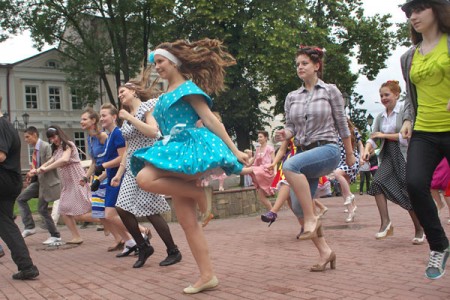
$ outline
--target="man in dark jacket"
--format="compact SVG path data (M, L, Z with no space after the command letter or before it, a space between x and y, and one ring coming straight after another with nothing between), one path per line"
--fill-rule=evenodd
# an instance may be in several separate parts
M3 117L1 110L1 105L2 99L0 95L0 192L0 236L10 249L12 258L20 271L12 276L13 279L21 280L32 279L38 276L39 272L37 268L33 263L24 240L18 227L14 222L13 211L15 200L21 191L22 185L20 158L20 139L17 132L9 121Z

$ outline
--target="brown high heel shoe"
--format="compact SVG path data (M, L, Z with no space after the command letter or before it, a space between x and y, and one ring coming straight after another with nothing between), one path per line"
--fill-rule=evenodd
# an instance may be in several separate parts
M330 268L332 269L336 269L336 256L333 250L330 254L330 255L324 264L317 264L312 266L310 270L312 272L321 272L325 271L326 267L327 264L330 263Z
M299 235L299 240L304 240L311 239L315 237L317 237L317 232L318 230L321 226L321 220L318 218L316 218L316 224L315 228L311 231L304 231L303 234L302 233L300 237Z
M210 221L214 218L214 216L211 212L206 218L202 219L202 227L206 227Z

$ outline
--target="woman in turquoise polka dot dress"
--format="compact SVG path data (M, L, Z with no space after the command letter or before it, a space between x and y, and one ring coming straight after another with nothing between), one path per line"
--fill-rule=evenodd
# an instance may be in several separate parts
M204 216L209 216L208 197L213 196L195 183L202 177L214 173L239 174L243 167L242 163L248 163L248 158L246 154L238 150L220 122L211 111L212 101L208 95L220 92L224 87L225 67L235 64L234 58L225 51L220 41L206 39L195 42L177 41L173 43L162 43L149 57L149 62L154 63L160 78L168 80L168 88L166 93L160 96L154 108L153 114L162 134L162 139L150 147L137 150L131 160L131 170L136 175L136 181L142 189L153 193L171 195L178 220L184 231L194 257L199 267L200 277L194 284L184 289L185 293L192 294L216 287L219 283L214 273L205 236L196 216L197 203ZM200 128L196 127L196 122L201 119L205 127Z

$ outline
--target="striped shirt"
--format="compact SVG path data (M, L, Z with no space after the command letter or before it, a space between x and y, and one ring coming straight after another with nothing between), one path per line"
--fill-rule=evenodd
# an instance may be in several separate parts
M285 110L286 122L285 129L293 133L294 138L302 145L305 146L317 141L328 141L338 143L337 131L341 137L345 138L350 136L344 109L344 103L342 95L335 85L325 83L319 79L310 94L303 86L297 90L291 92L287 95L284 106Z

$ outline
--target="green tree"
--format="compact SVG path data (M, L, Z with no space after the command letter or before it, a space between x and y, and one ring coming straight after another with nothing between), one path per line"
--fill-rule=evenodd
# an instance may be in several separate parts
M42 47L45 43L57 45L64 59L64 69L70 76L69 85L82 93L85 104L95 102L97 98L94 88L100 80L110 102L117 106L114 90L123 82L135 76L146 56L152 37L155 33L153 29L164 25L170 17L166 12L171 10L173 4L163 0L150 1L146 0L135 1L117 0L71 0L67 1L49 0L29 0L25 1L13 1L21 10L20 14L23 20L23 26L31 30L33 39L37 47ZM114 85L108 79L107 74L113 74L115 79Z
M10 0L0 0L0 42L2 42L12 35L16 34L19 29L20 31L21 25L21 20L17 16L19 12L19 8Z
M359 74L365 75L372 80L385 65L385 61L395 46L395 34L388 30L392 24L389 20L389 15L366 17L362 8L362 1L304 0L271 1L265 0L254 1L236 0L227 1L209 0L187 0L179 3L176 8L173 37L193 40L205 37L222 39L239 63L229 70L227 79L228 91L216 97L216 106L223 115L229 130L236 134L239 149L247 148L250 141L249 133L252 139L257 131L271 115L257 107L272 96L276 98L275 114L282 113L285 96L300 85L294 66L295 51L299 44L308 45L316 45L327 49L324 81L336 84L341 91L351 95ZM357 74L350 72L350 60L353 56L362 67ZM352 115L358 118L357 123L364 119L357 110ZM357 104L363 104L362 97Z
M272 97L276 98L275 114L282 113L284 100L288 92L298 88L300 83L294 68L295 51L299 44L320 46L327 49L324 81L336 84L341 91L351 95L359 73L365 75L372 80L385 65L385 61L396 44L396 35L390 31L389 15L365 17L361 0L287 0L283 1L255 0L186 0L182 1L148 0L127 1L123 0L15 0L13 6L21 9L20 16L23 27L30 29L37 47L45 43L58 44L60 51L75 63L68 64L67 71L73 74L73 81L86 86L80 78L85 71L101 78L111 102L115 103L112 91L120 82L134 76L140 64L147 53L147 48L164 41L179 39L197 40L205 37L222 39L237 60L237 65L229 68L226 80L229 89L220 95L214 95L215 107L222 115L229 132L235 136L240 149L246 148L273 112L261 110L260 105ZM362 66L356 75L349 70L352 57ZM106 74L115 74L115 86L106 80Z

